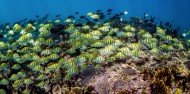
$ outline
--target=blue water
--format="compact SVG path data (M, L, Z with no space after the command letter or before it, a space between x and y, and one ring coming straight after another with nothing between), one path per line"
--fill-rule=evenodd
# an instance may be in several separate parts
M168 21L172 23L174 28L176 27L180 27L182 32L185 30L189 30L190 28L190 0L0 0L0 24L8 22L12 23L16 21L18 21L24 18L28 18L30 19L35 18L35 15L43 16L46 14L50 14L51 19L52 17L53 19L55 15L60 14L64 17L73 14L77 11L80 12L81 15L85 15L87 12L92 11L92 12L98 9L107 10L108 8L112 8L115 12L119 12L128 11L129 15L125 15L128 17L135 16L143 16L144 11L150 15L158 17L162 20L164 21Z

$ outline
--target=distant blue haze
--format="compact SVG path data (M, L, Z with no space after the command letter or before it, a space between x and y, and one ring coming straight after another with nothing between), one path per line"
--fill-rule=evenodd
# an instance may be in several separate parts
M87 12L91 11L93 12L98 9L107 10L108 8L112 8L115 12L119 12L128 11L129 15L125 15L128 17L135 16L143 16L144 11L150 15L158 17L162 20L171 22L174 26L174 28L179 26L182 30L189 30L190 28L190 0L0 0L0 24L8 22L12 23L16 21L18 21L24 18L29 18L34 19L35 15L44 16L45 14L49 14L52 19L56 14L60 14L64 17L73 14L77 11L80 12L81 15L85 15Z

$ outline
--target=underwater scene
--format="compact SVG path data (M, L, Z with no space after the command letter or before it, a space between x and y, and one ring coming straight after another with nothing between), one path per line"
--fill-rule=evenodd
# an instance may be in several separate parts
M0 0L0 94L190 94L190 9L190 0L16 0Z

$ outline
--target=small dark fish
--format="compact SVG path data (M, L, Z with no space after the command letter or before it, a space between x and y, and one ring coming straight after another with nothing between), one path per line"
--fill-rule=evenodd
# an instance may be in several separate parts
M90 21L88 21L87 20L86 25L89 25L92 26L96 24Z
M75 14L79 14L79 12L75 12Z
M122 11L120 14L121 16L125 14L123 13Z
M84 25L80 23L77 24L75 24L75 27L82 27Z
M32 23L31 24L35 23L35 20L29 20L28 23Z
M83 20L89 21L91 21L87 18L86 18Z
M108 9L107 12L112 12L113 10L112 9Z
M149 27L151 27L155 26L151 23L145 24Z
M97 22L98 20L99 19L95 19L93 20Z
M44 23L46 24L50 23L48 22L48 21Z
M104 19L105 18L104 13L101 12L98 14L100 18L98 19Z
M134 20L134 17L130 17L131 20Z
M110 20L107 20L103 21L103 23L108 23L109 21Z
M92 22L88 21L87 20L86 25L90 25L91 23Z
M172 30L172 34L176 36L177 36L178 32L177 30Z
M0 38L3 38L4 37L1 33L0 36Z
M57 15L56 16L56 17L60 17L62 15L59 14Z
M39 15L36 15L36 18L39 18Z
M177 29L178 30L180 30L179 26Z
M15 22L14 24L21 24L19 22Z
M111 13L107 13L107 15L111 15Z
M96 11L96 12L100 12L103 11L99 9L97 10Z
M173 26L170 24L169 27L170 28Z
M66 27L63 25L59 24L55 26L50 29L50 32L53 34L59 33ZM66 32L61 32L64 34Z
M98 19L104 19L106 17L103 15L98 17L101 17Z
M87 18L84 16L80 16L80 20L81 19Z
M96 12L95 14L101 15L102 12Z
M121 16L119 14L115 14L114 16Z
M169 24L171 23L167 22L163 25L168 26L169 26Z
M72 15L71 15L66 18L76 18Z
M104 15L104 13L102 12L100 12L96 14L100 15Z
M10 23L5 23L5 26L10 25Z
M68 16L67 18L72 18L72 16Z
M153 23L154 22L154 18L151 18L150 21L151 22Z
M170 36L172 31L168 29L166 29L166 34L170 34Z
M148 20L144 20L145 23L148 23L150 21Z

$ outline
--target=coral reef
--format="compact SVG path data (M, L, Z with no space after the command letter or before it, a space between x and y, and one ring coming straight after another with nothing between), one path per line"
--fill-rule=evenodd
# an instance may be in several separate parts
M143 91L147 91L145 92L150 93L150 82L143 80L143 74L139 73L141 72L137 70L137 66L135 69L135 65L131 64L131 65L120 63L122 64L115 64L110 67L106 68L105 68L104 72L99 73L96 75L91 76L91 75L87 77L83 80L81 80L82 85L83 84L86 84L94 86L95 90L101 94L116 94L118 92L123 92L125 91L129 93L126 94L136 93L140 94ZM121 94L125 94L123 93L118 93ZM124 91L120 91L123 90L125 90Z

